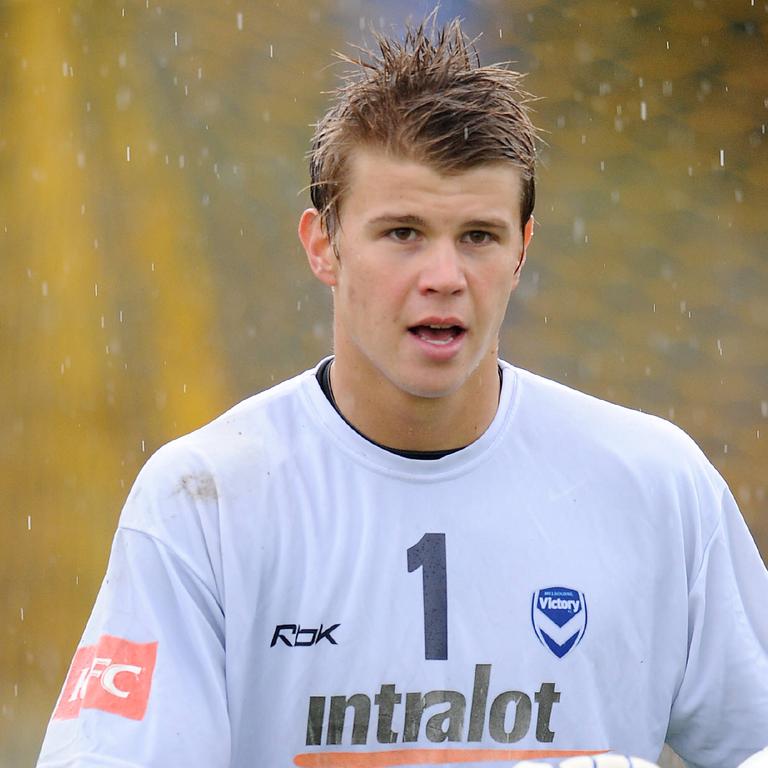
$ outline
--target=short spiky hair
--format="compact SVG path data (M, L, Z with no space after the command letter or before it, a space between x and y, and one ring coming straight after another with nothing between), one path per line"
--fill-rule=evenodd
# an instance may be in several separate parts
M375 33L378 52L358 48L359 56L335 55L356 69L344 76L344 84L335 91L335 103L317 124L310 154L311 196L314 207L321 213L326 231L333 237L339 222L339 211L346 191L348 156L358 146L380 147L394 156L426 162L442 173L455 173L486 163L502 161L519 168L522 178L521 221L524 226L532 214L535 197L536 130L529 116L530 95L521 88L522 75L500 64L482 67L474 43L464 35L459 18L438 28L435 10L417 26L408 24L403 43Z

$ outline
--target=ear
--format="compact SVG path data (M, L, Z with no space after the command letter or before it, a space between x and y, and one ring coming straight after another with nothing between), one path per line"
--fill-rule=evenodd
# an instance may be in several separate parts
M518 276L526 260L527 249L533 237L534 225L534 219L532 215L525 224L523 232L523 246L517 267L514 273Z
M311 208L304 211L300 219L298 229L298 235L306 253L311 270L316 277L327 286L332 287L336 285L337 281L338 260L336 257L332 243L323 225L321 216L316 209Z

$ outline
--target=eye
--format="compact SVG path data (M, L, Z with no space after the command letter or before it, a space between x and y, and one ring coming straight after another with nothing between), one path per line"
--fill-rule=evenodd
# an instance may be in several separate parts
M409 227L400 227L390 230L386 233L387 237L398 242L403 243L412 242L416 240L418 236L418 232L414 229Z
M489 232L480 230L473 230L464 234L462 239L473 245L487 245L498 240L496 236Z

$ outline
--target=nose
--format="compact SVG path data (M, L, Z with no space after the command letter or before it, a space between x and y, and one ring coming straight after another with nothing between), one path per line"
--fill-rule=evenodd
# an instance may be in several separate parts
M464 291L466 287L466 277L462 255L453 241L437 241L422 254L424 259L419 278L419 289L421 293L438 293L447 295L458 294Z

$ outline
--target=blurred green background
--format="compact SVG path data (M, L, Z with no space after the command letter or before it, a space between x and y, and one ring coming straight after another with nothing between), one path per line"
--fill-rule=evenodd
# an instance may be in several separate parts
M306 268L295 234L298 214L308 202L305 156L312 128L340 71L329 52L363 40L368 21L388 31L431 8L424 2L197 0L0 0L0 569L0 765L31 765L101 579L120 507L139 467L160 444L205 422L238 400L313 364L330 349L329 298ZM510 361L605 398L671 419L692 434L729 482L764 555L768 552L768 274L767 239L768 5L765 0L497 0L444 3L439 18L463 15L486 63L507 59L529 74L528 89L541 96L534 118L545 132L538 183L537 232L503 332L502 353Z

